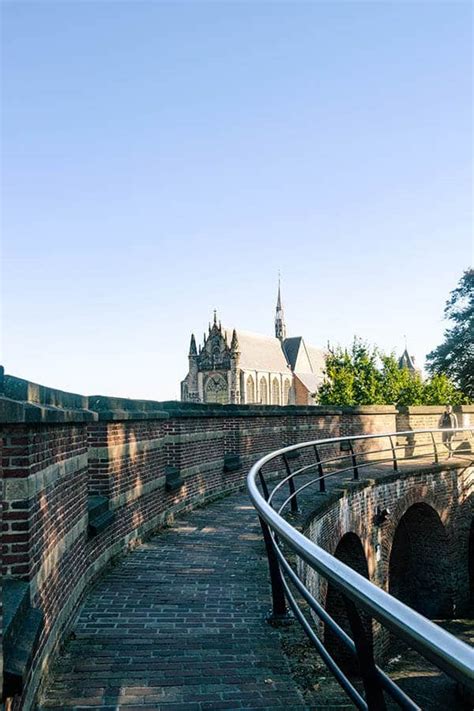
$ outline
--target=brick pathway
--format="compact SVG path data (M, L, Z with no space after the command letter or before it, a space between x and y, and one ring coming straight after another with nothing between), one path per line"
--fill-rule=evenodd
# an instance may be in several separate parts
M160 709L171 711L204 711L208 709L276 709L283 707L293 710L354 708L307 641L300 626L295 624L277 631L263 620L270 607L268 568L259 522L246 492L240 492L181 516L171 528L165 530L127 556L104 576L86 599L71 639L52 670L37 711L83 709L127 710ZM311 487L298 497L301 513L291 520L298 528L324 499ZM367 477L380 478L391 475L391 466L365 469ZM328 492L339 487L345 476L327 480ZM288 651L293 668L293 677L283 647ZM276 499L283 500L288 493L285 488ZM304 476L298 480L299 485L312 478ZM451 702L435 708L457 707ZM406 469L415 469L412 463L407 463Z
M307 708L293 679L280 645L279 633L263 620L270 603L267 564L258 520L245 492L240 492L182 516L171 529L167 529L126 557L103 577L87 598L74 629L74 635L53 668L38 709L144 709L190 710L257 708L273 709L285 706L291 709Z

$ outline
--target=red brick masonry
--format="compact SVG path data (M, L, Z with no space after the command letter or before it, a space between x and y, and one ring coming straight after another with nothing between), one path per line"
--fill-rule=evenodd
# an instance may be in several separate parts
M1 524L2 578L28 580L32 605L44 613L44 626L21 697L9 701L7 706L25 708L30 706L49 660L74 618L86 590L113 557L125 553L180 512L243 486L248 467L264 453L296 442L348 434L395 431L400 414L392 407L371 407L348 410L305 407L201 406L81 396L52 390L5 375L0 402L2 477L0 481L3 509ZM113 522L95 537L88 535L87 497L97 494L105 495L115 516ZM416 416L417 426L426 419L428 427L441 413L441 408L431 408L428 414L407 411L402 415L404 426ZM178 472L182 487L168 492L165 478L169 466ZM238 454L241 466L225 472L225 457Z

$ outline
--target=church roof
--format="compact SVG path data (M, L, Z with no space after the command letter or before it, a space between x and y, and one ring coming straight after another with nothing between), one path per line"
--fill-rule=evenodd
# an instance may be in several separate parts
M406 347L403 353L399 360L399 368L407 368L408 370L415 371L416 369L414 362L414 357L410 356Z
M325 365L325 358L323 350L311 346L307 346L302 337L292 337L284 340L283 347L292 370L296 373L300 373L313 374L318 376L318 382L322 379Z
M316 392L321 383L321 377L313 373L295 373L295 377L298 378L308 391L310 393Z
M283 346L287 359L293 371L295 368L302 339L302 337L293 337L287 338L283 341Z
M275 337L271 337L244 331L237 330L238 350L240 352L239 367L243 369L252 370L257 370L284 373L289 372L288 365L279 340Z
M310 361L312 368L312 372L316 374L321 378L322 378L326 366L325 351L322 349L311 346L306 346L306 348Z

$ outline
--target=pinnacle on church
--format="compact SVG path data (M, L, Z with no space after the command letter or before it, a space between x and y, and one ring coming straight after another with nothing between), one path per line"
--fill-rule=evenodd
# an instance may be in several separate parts
M189 356L193 356L197 355L197 351L195 337L192 333L190 343Z
M233 329L231 345L231 351L235 353L236 352L238 351L239 346L238 341L237 334L235 329Z

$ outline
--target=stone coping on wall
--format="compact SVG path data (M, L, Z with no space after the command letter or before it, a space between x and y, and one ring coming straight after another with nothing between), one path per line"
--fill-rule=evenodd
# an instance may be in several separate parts
M418 406L401 406L398 408L398 412L416 415L431 414L437 414L445 410L445 405L420 405ZM458 405L453 407L454 412L466 414L474 413L474 404L469 405Z
M12 399L0 396L0 423L77 423L94 421L98 419L98 414L87 410L74 409L70 410L65 408L53 407L27 402L16 401Z
M346 414L365 416L403 413L411 415L434 415L444 410L442 405L396 407L392 405L374 405L350 407L289 405L285 406L265 405L224 405L167 401L143 400L96 395L86 396L55 389L4 373L3 369L0 365L0 422L22 423L37 422L53 423L58 422L113 421L178 418L211 417L255 417L307 415L317 417L329 415L338 416ZM454 408L456 412L464 414L474 413L474 405L462 405Z

